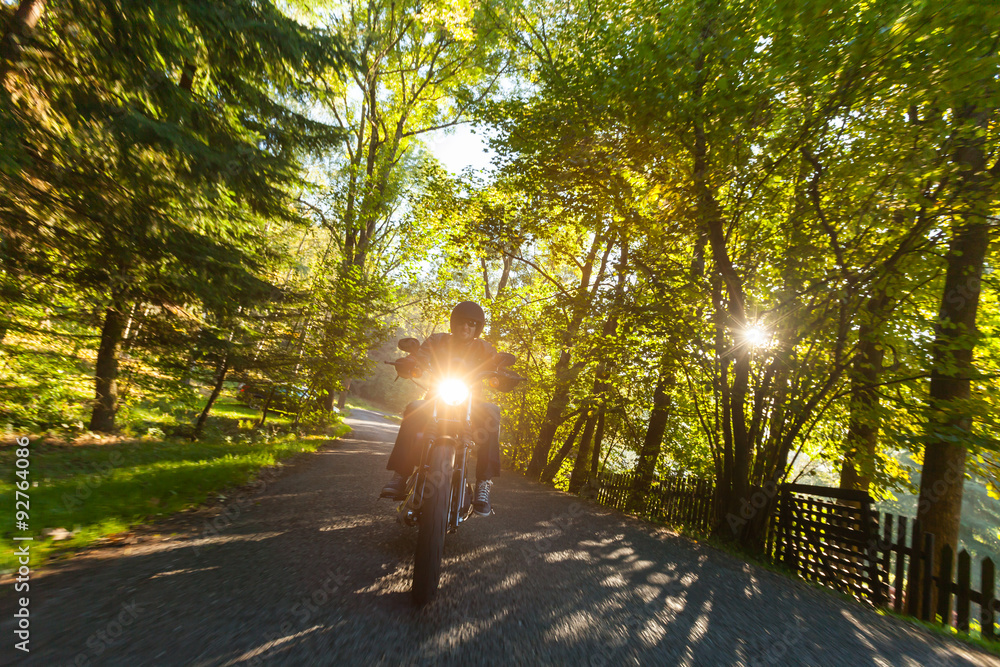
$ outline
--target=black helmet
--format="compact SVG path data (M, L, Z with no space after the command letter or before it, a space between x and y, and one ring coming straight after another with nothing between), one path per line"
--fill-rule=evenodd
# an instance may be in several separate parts
M457 320L464 319L473 320L477 322L475 337L479 337L482 333L485 321L485 314L481 306L472 301L464 301L455 306L450 317L450 325L453 330L455 328Z

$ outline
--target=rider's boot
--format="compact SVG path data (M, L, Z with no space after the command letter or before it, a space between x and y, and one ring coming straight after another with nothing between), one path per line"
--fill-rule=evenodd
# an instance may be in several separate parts
M399 501L405 497L405 493L407 477L398 472L394 472L393 476L389 482L383 488L380 497L388 497Z
M476 486L475 499L473 502L473 509L476 514L483 516L489 516L492 512L492 508L490 502L490 495L492 484L492 480L484 480L482 481L477 481Z

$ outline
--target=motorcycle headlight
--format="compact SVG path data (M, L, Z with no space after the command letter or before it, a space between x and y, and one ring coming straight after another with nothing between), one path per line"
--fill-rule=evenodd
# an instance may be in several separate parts
M445 379L440 384L438 388L438 395L447 405L456 406L463 402L468 398L469 390L465 383L460 380L454 379Z

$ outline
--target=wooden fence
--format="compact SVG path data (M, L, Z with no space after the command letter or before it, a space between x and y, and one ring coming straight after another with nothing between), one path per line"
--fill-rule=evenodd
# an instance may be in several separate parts
M968 634L977 618L983 639L999 640L1000 601L996 597L995 566L989 557L980 562L981 583L977 591L971 585L972 562L969 552L961 549L956 562L949 546L936 551L933 534L923 534L918 521L875 511L868 493L807 485L785 484L778 486L777 503L768 525L765 551L769 559L796 572L800 577L849 594L875 606L883 607L927 621L941 622ZM656 521L708 531L712 528L714 491L710 482L685 477L654 481L640 506L632 509L635 514ZM632 473L602 474L597 481L597 501L626 512L636 475ZM978 616L972 613L973 604L978 608Z
M959 550L957 562L950 547L946 545L939 550L935 548L935 535L921 532L919 521L886 513L880 516L881 534L876 541L875 550L878 554L879 568L889 586L886 605L895 611L916 617L926 621L940 622L968 634L973 616L971 606L976 605L979 611L978 620L983 638L996 641L1000 638L996 622L1000 616L1000 601L996 596L994 561L988 557L981 560L979 590L975 590L971 585L972 558L966 549ZM932 609L932 603L936 593L936 608Z
M706 480L679 477L667 479L654 479L649 490L641 500L641 505L632 509L632 513L647 519L675 526L682 525L707 532L711 526L714 487ZM624 511L629 511L628 503L637 475L633 473L612 473L601 475L598 479L598 488L597 502Z
M765 550L770 559L796 572L799 576L880 606L885 604L886 596L885 580L879 568L877 517L873 510L871 497L863 492L795 484L786 484L779 487L777 507L771 517Z
M598 490L597 501L601 504L624 511L628 511L627 504L632 483L636 476L634 473L604 473L599 476L596 486ZM645 512L634 512L641 516L646 517Z

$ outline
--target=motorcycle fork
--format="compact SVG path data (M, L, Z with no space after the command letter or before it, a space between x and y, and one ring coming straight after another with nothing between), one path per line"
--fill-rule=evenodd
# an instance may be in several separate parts
M467 443L463 441L460 445L452 482L453 488L457 488L457 502L453 504L452 510L454 518L450 532L454 532L460 524L465 521L464 511L466 504L466 499L468 491L466 481L469 450Z
M427 479L429 470L428 469L430 456L430 452L438 439L436 433L427 438L425 446L422 452L414 489L413 509L418 511L422 508L425 492Z
M449 532L453 532L467 518L462 514L468 493L466 481L469 452L472 446L472 439L468 432L472 411L471 396L465 406L464 427L459 429L458 443L450 488L450 502ZM435 403L432 418L434 425L424 447L410 497L403 505L413 523L422 508L426 486L430 452L441 436L438 420L438 407ZM457 504L455 498L457 489Z

